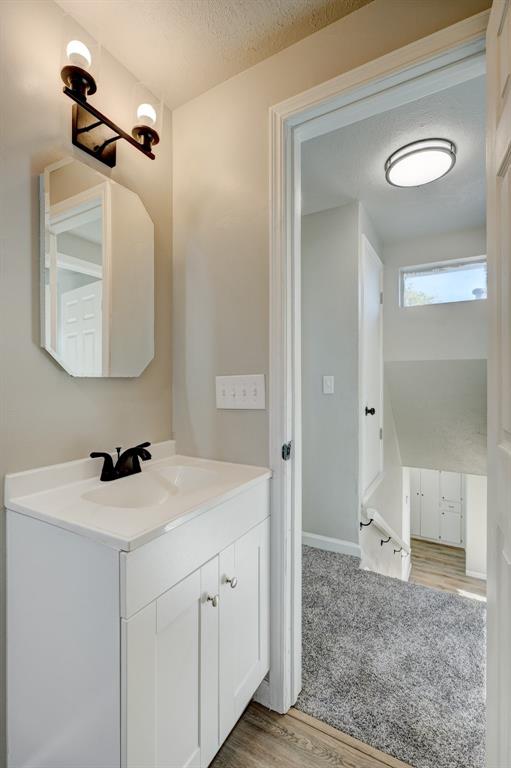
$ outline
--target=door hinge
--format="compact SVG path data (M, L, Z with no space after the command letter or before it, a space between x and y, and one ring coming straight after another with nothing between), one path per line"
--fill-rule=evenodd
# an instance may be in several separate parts
M381 291L380 294L380 304L383 305L383 291Z
M380 428L379 432L380 440L384 439L383 438L383 428Z
M281 452L282 458L284 461L288 461L291 457L292 447L292 443L291 441L289 442L284 444L283 443Z

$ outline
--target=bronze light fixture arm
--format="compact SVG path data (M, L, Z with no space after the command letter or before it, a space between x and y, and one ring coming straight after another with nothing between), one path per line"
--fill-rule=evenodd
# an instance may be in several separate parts
M63 92L76 103L73 109L72 139L74 144L111 167L115 167L115 146L115 142L122 138L150 159L156 159L148 144L138 141L122 129L109 118L71 89L65 85ZM102 135L97 141L87 134L96 129L100 129L104 125L115 134L106 138ZM95 118L95 122L87 123L87 114ZM153 143L157 143L159 139L156 132L152 132L155 137Z

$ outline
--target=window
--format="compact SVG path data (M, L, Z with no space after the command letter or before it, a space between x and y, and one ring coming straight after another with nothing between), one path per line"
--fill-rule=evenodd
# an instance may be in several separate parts
M483 256L461 260L453 260L446 262L407 268L402 268L400 271L401 307L408 307L424 305L470 301L486 299L487 295L487 268L486 257Z

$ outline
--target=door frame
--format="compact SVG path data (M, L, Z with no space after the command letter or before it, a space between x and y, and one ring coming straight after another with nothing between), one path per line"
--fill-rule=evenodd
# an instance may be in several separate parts
M485 34L490 11L484 11L312 88L272 107L269 114L270 170L270 326L269 453L273 476L271 496L271 562L272 584L271 627L271 670L268 684L260 688L257 699L279 712L285 712L295 703L301 688L301 393L300 243L301 231L301 144L307 140L482 74L485 67ZM290 440L294 444L290 461L282 461L282 446Z

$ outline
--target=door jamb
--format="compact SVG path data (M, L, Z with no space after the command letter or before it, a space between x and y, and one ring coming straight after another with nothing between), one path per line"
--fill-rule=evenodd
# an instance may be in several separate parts
M400 103L405 103L484 73L485 32L490 11L484 11L310 89L272 107L270 111L270 374L269 408L270 461L273 472L271 496L271 562L272 586L270 655L271 665L269 684L257 697L277 712L285 712L295 703L301 688L301 496L300 300L300 231L301 227L300 168L302 142L390 108L397 89ZM282 445L293 440L292 461L281 461Z

